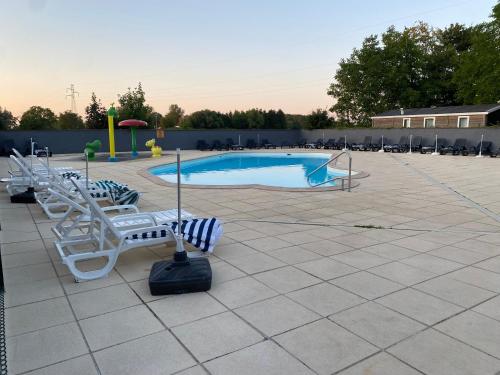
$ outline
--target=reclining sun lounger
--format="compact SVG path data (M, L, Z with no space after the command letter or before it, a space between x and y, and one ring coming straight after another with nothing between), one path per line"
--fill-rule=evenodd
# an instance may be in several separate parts
M475 146L472 145L468 147L462 151L462 155L466 156L470 154L478 155L481 150L481 155L490 155L492 151L492 142L488 141L483 141L481 145L481 141Z
M406 152L409 148L409 144L408 137L406 136L401 136L401 137L398 143L390 145L390 150L392 153L396 153Z
M150 213L138 213L113 217L108 217L105 212L90 196L87 191L72 180L75 187L86 201L88 208L68 202L81 215L89 215L91 219L85 226L85 232L80 235L70 235L69 228L61 229L56 226L55 232L58 237L55 244L63 263L67 265L77 281L94 279L106 276L113 269L120 254L126 251L141 247L157 245L177 240L174 231L177 227L177 222L160 223L157 215ZM190 221L183 222L181 231L185 240L195 245L203 246L202 250L211 252L222 233L222 227L215 218L210 219L194 219ZM77 262L106 257L107 263L99 269L88 271L82 271L77 266ZM76 220L72 225L76 227L80 223Z
M323 149L333 149L335 145L335 139L328 139L325 143L323 147L325 148Z
M367 151L371 145L372 141L372 136L365 136L365 137L363 142L355 143L352 144L351 149L354 151Z
M443 155L450 153L454 155L458 155L463 151L466 149L467 142L466 139L462 138L457 138L459 139L456 139L453 145L449 145L445 147L444 147L440 150L440 154Z

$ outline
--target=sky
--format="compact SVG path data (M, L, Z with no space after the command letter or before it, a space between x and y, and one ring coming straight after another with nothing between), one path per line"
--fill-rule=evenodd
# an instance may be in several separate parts
M393 24L398 30L422 20L436 27L445 27L451 23L475 24L487 20L496 0L233 0L0 0L0 106L19 116L32 105L48 107L57 113L70 109L71 102L65 89L75 84L77 111L82 115L93 91L105 106L117 101L117 95L142 83L147 102L163 115L171 104L178 104L188 113L203 109L223 111L244 110L252 108L281 109L288 113L305 114L316 108L329 108L334 100L326 94L341 58L346 58L369 34L380 34Z

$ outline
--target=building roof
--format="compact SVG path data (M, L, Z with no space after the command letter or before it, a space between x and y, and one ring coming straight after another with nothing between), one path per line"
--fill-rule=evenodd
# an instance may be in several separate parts
M403 109L403 115L400 109L391 110L383 112L372 117L399 117L414 116L437 115L460 114L487 114L500 109L500 105L498 102L494 104L482 104L474 105L452 106L441 107L419 108L415 108Z

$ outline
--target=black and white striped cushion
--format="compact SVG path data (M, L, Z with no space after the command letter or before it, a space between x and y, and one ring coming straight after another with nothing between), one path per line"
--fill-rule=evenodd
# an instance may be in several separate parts
M185 241L204 252L212 252L222 233L222 225L218 219L214 218L206 218L202 219L197 219L183 220L181 226L181 233ZM170 232L164 230L158 231L147 231L143 233L134 235L126 240L141 240L153 238L163 238L168 236ZM169 225L175 233L177 229L178 222L171 222L163 225Z

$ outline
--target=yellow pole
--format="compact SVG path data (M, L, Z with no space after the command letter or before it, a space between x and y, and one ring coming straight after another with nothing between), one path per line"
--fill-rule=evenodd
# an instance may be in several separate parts
M109 161L117 161L117 159L115 153L115 149L114 128L114 116L116 115L116 111L114 107L112 105L108 110L107 112L108 116L108 124L109 144L109 148L110 152Z

